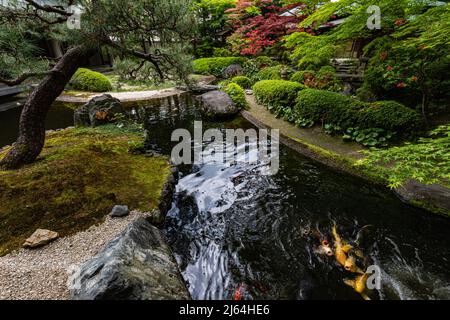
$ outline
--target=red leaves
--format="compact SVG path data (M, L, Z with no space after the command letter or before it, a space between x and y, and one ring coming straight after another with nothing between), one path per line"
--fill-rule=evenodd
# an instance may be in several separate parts
M405 24L406 22L406 20L404 19L399 19L395 20L394 24L399 27Z
M274 45L280 41L283 36L300 30L297 26L300 21L305 17L289 16L281 16L281 14L299 5L295 4L283 7L275 5L273 0L261 0L252 2L246 1L238 1L236 8L228 10L233 14L229 17L233 19L236 30L232 37L243 40L239 47L241 55L257 55L266 48ZM257 15L251 15L245 10L252 6L257 7L261 14Z

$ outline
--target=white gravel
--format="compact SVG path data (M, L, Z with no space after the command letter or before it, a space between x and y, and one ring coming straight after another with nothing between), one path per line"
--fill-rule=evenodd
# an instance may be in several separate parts
M122 218L113 218L107 217L104 223L68 237L61 238L42 248L31 250L22 249L0 258L0 300L63 300L68 299L69 295L67 287L68 269L73 266L78 266L94 256L108 243L124 230L132 221L145 214L133 210L129 216Z

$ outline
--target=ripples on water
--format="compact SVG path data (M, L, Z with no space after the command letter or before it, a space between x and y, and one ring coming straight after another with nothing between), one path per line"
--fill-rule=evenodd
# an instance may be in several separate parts
M262 166L243 164L225 165L208 156L203 166L181 167L181 176L167 221L166 232L193 299L232 299L237 288L242 287L245 299L360 299L359 295L343 283L344 279L352 277L335 264L335 259L317 255L314 250L316 240L308 235L308 230L317 230L330 239L331 226L336 222L344 239L355 240L359 235L360 243L368 263L380 265L383 274L381 290L371 294L373 299L450 299L449 269L450 227L449 221L403 204L388 191L371 186L359 180L330 170L285 148L281 148L280 173L274 176L261 175ZM178 128L192 128L194 119L199 119L194 103L188 96L173 100L163 101L155 107L136 108L135 112L146 124L149 133L148 146L168 154L173 144L169 143L172 130ZM205 127L219 126L219 128L238 127L251 128L250 124L241 119L230 123L206 124ZM361 233L361 227L371 224Z

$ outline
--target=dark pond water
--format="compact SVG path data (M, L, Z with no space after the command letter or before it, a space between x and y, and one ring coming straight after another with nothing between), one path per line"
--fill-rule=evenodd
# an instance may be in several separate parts
M330 229L335 222L343 238L350 242L357 240L366 258L361 262L361 267L373 264L380 266L382 273L382 288L371 293L372 299L450 299L450 221L404 204L389 191L371 186L359 180L326 168L281 146L280 171L274 176L261 175L264 165L239 163L234 165L225 165L208 156L204 164L195 166L180 166L181 176L165 228L166 233L193 298L198 299L232 299L239 288L244 299L362 299L359 295L344 284L343 280L354 276L343 271L333 259L317 254L315 249L319 241L307 231L319 232L331 241ZM201 119L194 100L187 95L134 107L130 112L135 118L144 123L148 133L147 148L169 155L175 143L170 142L173 130L179 128L193 129L193 121ZM13 142L16 137L20 107L0 112L0 146ZM51 109L46 128L55 129L72 125L72 111L65 109ZM226 123L203 123L204 128L254 128L242 118Z
M24 101L23 99L16 99L13 98L9 99L4 99L0 101L0 148L6 145L13 143L16 139L18 135L18 127L21 110L21 106ZM65 128L73 125L73 111L63 107L53 106L47 116L46 125L47 130L51 130Z
M282 146L279 173L274 176L261 175L262 166L241 163L227 166L208 157L203 165L181 167L181 175L165 229L185 280L194 299L232 299L238 289L244 299L362 299L342 280L355 277L345 272L336 264L335 259L317 254L315 248L318 242L307 230L317 230L331 240L330 230L335 222L344 240L351 241L356 239L365 256L361 267L374 264L382 268L381 289L371 292L371 299L450 299L450 221L404 204L389 191L372 186L352 177L330 170ZM149 134L148 147L169 155L174 144L170 142L172 131L177 128L189 128L192 132L194 119L200 119L194 101L187 96L161 101L153 106L133 108L132 114L144 122ZM242 118L232 122L215 124L204 122L204 128L254 128Z

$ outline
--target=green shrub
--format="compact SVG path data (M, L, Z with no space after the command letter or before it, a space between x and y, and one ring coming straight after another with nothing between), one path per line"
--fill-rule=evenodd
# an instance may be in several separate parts
M289 81L281 80L264 80L256 83L253 87L255 97L258 102L268 107L293 107L295 103L299 91L303 90L304 86L298 83Z
M241 64L246 60L241 57L216 57L214 58L204 58L198 59L193 61L193 66L195 74L212 75L219 77L221 76L224 69L233 64Z
M227 93L239 109L247 109L248 105L246 98L244 89L242 87L235 83L229 83L227 86L222 89L225 93Z
M336 73L336 69L333 67L328 65L326 66L321 67L319 71L318 72L319 75L329 73L334 74Z
M281 72L283 67L282 65L278 65L276 66L263 68L257 73L256 77L258 81L265 80L281 80Z
M310 120L316 123L331 124L338 126L345 130L349 128L370 129L378 128L391 131L397 131L403 134L408 134L418 129L421 123L420 116L417 112L393 101L381 101L373 103L368 103L358 100L336 93L323 90L307 89L299 93L295 110L298 118Z
M278 64L278 62L267 56L259 56L253 59L252 59L258 67L258 68L262 69L262 68L274 66Z
M346 127L346 125L352 125L354 121L354 114L348 110L357 108L357 104L354 103L354 100L349 97L336 93L323 90L311 89L306 89L299 93L295 108L298 115L301 118L313 121L316 123L320 122L323 123L328 123L341 126L342 127Z
M318 71L309 70L299 71L293 74L290 80L301 83L310 88L333 91L336 92L341 91L343 86L341 81L336 77L336 71L333 67L329 66L324 66Z
M248 77L244 76L237 76L231 79L232 82L237 84L241 87L245 89L250 89L252 85L252 82Z
M302 84L304 84L305 80L308 78L312 79L313 77L314 79L315 75L316 72L312 70L306 70L302 71L298 71L293 74L290 78L290 81L298 82Z
M232 56L232 54L230 50L226 48L213 48L213 56L216 57L228 57Z
M72 78L70 82L71 87L76 90L96 92L104 92L112 90L112 86L111 82L107 77L100 73L84 68L79 68Z
M383 128L387 130L398 131L406 133L416 131L421 125L421 117L416 111L394 101L378 101L367 105L359 114L358 125L363 128Z

